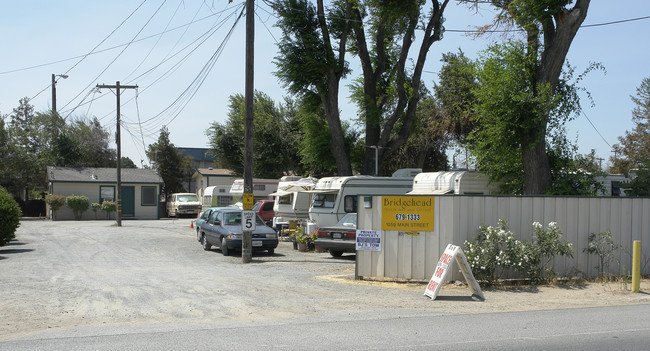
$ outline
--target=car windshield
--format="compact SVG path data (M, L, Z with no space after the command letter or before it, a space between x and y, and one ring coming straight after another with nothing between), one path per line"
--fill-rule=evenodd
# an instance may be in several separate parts
M357 214L355 213L350 213L346 215L335 225L338 226L343 226L356 228L357 224Z
M196 195L178 195L177 197L177 201L180 202L198 202L198 199Z

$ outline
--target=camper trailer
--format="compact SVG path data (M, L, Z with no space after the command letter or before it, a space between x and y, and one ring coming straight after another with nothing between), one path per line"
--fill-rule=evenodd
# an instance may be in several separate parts
M223 207L231 205L233 202L233 197L229 193L230 187L224 186L211 186L204 189L202 197L202 209L213 207Z
M274 193L277 189L279 180L275 179L253 179L253 188L254 202L271 198L270 194ZM233 201L240 202L243 196L244 192L244 179L236 179L231 186L230 193L233 197Z
M282 177L278 185L278 190L271 195L275 197L274 210L276 218L276 222L283 223L287 223L291 221L300 221L309 219L309 209L313 195L309 191L313 190L317 182L317 178L304 178L287 176Z
M340 177L328 177L320 179L312 192L314 196L309 211L309 217L316 227L331 226L336 224L345 214L357 212L359 195L403 195L411 190L414 176L422 171L416 168L406 172L402 170L398 171L391 177L377 177L364 175Z
M408 194L425 194L429 195L436 194L464 194L481 195L496 194L499 190L500 182L490 182L488 176L484 173L473 171L442 171L438 172L426 172L418 174L413 180L412 189Z

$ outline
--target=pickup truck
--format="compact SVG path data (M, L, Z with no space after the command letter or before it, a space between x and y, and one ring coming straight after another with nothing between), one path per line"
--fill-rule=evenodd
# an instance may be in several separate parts
M253 209L262 219L267 225L270 225L275 214L273 209L275 200L260 200L254 204Z

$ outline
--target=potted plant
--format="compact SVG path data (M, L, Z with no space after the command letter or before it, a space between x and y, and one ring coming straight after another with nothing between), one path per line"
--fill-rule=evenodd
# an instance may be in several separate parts
M302 252L307 251L308 245L316 240L317 232L315 231L309 234L304 234L304 227L297 227L293 235L294 242L297 243L298 250Z

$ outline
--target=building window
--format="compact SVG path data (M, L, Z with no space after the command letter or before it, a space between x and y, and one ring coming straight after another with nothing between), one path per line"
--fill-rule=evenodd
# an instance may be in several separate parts
M100 203L102 203L105 201L115 201L115 187L113 186L100 186Z
M256 191L254 190L261 191L265 191L266 189L265 190L265 185L263 184L253 184L253 190Z
M155 200L156 198L156 187L154 186L142 186L141 189L141 205L144 206L155 206L156 204Z

